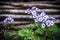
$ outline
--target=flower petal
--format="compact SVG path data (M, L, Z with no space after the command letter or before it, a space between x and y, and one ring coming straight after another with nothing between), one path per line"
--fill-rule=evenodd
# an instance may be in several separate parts
M38 13L34 10L30 13L32 13L32 15L36 15Z
M33 8L32 6L32 10L35 10L36 9L35 5Z
M42 19L41 15L38 19L39 22L43 21L43 17Z
M43 22L41 26L43 27L41 28L45 28L45 26L46 26Z
M42 17L46 15L44 11L42 11L40 15L41 17L42 15Z
M37 23L39 21L36 19L33 20Z
M10 21L13 22L15 20L13 19Z
M24 12L30 14L31 13L30 9L28 9Z
M50 16L47 15L43 16L43 22L47 20L49 17Z
M51 22L52 21L48 20L47 19L46 24L48 27L51 26Z
M4 20L4 23L8 22L6 21L8 20Z

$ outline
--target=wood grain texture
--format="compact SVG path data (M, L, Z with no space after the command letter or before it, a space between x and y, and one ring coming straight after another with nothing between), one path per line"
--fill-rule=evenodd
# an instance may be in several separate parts
M0 2L1 4L10 5L15 7L19 7L28 8L29 7L36 6L40 8L45 8L43 7L48 8L60 8L60 5L53 4L56 3L60 3L58 2L53 2L55 1L51 2L47 1L45 2Z
M25 13L25 10L23 10L17 9L19 10L15 9L3 9L5 10L0 10L0 12L5 12L16 13ZM44 11L48 13L51 12L60 12L60 10L54 9L39 9L41 10L37 10L37 12L40 12L44 10Z
M33 19L31 14L24 13L26 12L24 11L28 8L32 8L30 7L35 6L41 9L37 10L37 12L41 12L41 11L45 10L46 14L48 15L56 18L55 23L55 24L59 24L60 26L60 7L59 3L60 3L59 1L51 1L53 2L49 1L42 1L40 2L0 2L0 24L3 24L3 20L8 16L13 16L11 17L15 19L13 20L15 20L12 24L14 24L16 29L23 28L28 24L30 24L35 23ZM11 23L12 22L8 22L8 24L11 24Z
M1 14L0 17L4 17L11 16L13 18L32 18L32 15L20 15L8 14ZM60 18L60 15L47 15L51 17Z

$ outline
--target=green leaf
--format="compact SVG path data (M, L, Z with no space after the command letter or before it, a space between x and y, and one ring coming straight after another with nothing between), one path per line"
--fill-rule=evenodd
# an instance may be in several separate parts
M25 34L24 30L19 30L18 33L20 36L25 36Z
M53 26L50 26L48 30L49 30L54 33L56 33L60 30L59 29L56 25L51 25Z
M45 30L43 28L39 28L36 30L35 31L36 34L42 34L40 35L44 34Z
M41 27L42 22L38 22L40 23L37 23L38 28L42 28Z
M24 30L19 30L18 32L20 36L31 36L31 31L27 29L22 29Z
M32 29L36 26L34 24L30 24L25 27L28 29Z
M10 38L14 35L16 35L16 32L12 31L14 32L5 32L4 35L5 38Z

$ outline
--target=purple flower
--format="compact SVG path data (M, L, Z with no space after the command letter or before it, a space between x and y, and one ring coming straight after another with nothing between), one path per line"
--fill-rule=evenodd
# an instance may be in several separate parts
M34 15L31 17L36 18L36 16Z
M13 18L9 16L5 19L10 20Z
M43 18L43 22L45 22L49 17L50 16L46 15L44 16L43 16L42 20Z
M46 23L46 24L48 27L54 24L55 23L51 20L47 20Z
M11 22L14 22L14 19L11 19Z
M38 14L37 11L38 10L40 9L38 8L36 8L35 6L30 9L28 9L24 12L30 14L31 13L32 14L32 18L34 18L34 21L37 22L43 22L41 26L43 27L41 28L45 28L46 24L48 27L54 24L54 22L55 18L51 17L50 17L47 15L46 14L44 10L40 13L42 14ZM5 20L5 22L6 22L6 21Z
M5 19L4 22L5 23L8 21Z
M42 22L43 20L44 19L40 16L38 19L39 22Z
M35 5L33 8L32 6L32 10L35 10L36 9Z
M40 9L34 6L35 7L31 7L33 8L31 9L36 11Z
M37 23L39 21L36 19L33 20Z
M46 26L43 22L41 26L42 28L46 28L44 27Z
M53 17L49 17L50 20L55 20L55 18Z
M33 9L31 13L33 14L31 15L36 15L38 13L34 10Z
M15 20L11 17L9 15L6 19L5 17L4 23L5 23L9 20L12 22Z
M51 25L54 25L54 21L51 21Z
M42 15L42 17L46 15L44 11L42 11L40 15L41 17Z
M47 20L46 23L47 27L48 26L52 25L50 24L50 20Z
M32 10L28 9L24 12L30 14L32 12L30 11Z

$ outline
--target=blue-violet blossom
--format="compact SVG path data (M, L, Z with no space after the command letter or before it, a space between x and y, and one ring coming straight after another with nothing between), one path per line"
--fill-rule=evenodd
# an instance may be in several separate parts
M54 24L55 17L54 19L54 17L50 17L47 15L46 14L44 10L39 14L37 14L37 10L40 8L32 7L32 9L28 9L24 12L30 14L31 12L33 19L34 17L34 21L37 22L44 22L41 24L42 28L45 28L46 24L48 27ZM50 19L51 19L51 20L50 21Z
M5 17L4 23L5 23L9 20L12 22L15 20L11 17L9 15L6 19Z

